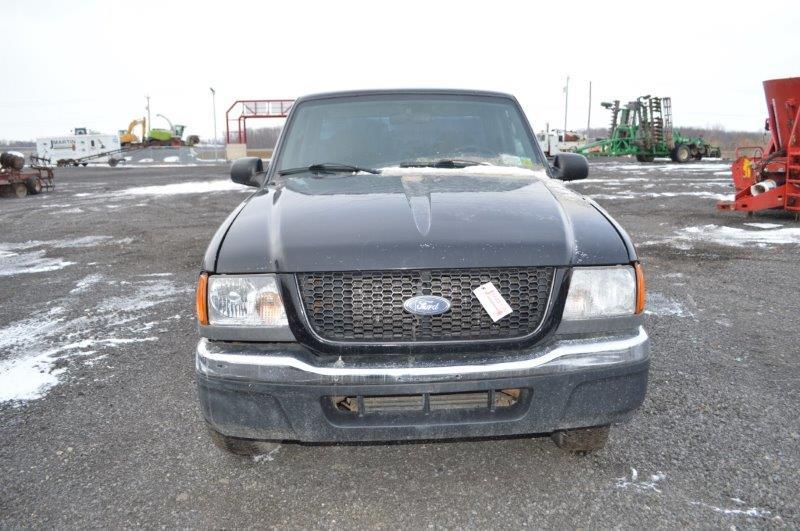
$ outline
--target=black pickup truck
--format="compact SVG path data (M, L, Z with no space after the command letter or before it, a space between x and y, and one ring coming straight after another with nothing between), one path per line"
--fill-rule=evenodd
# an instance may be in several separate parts
M581 155L561 154L549 166L515 97L501 93L447 90L396 90L329 93L296 100L267 168L259 158L240 159L231 167L232 180L258 188L220 226L205 255L196 295L200 340L196 348L196 369L201 409L217 445L237 453L258 452L260 441L346 442L498 436L549 433L558 446L575 451L591 451L605 445L610 425L628 419L644 400L649 366L649 339L643 328L644 281L635 250L624 230L595 202L569 190L562 181L585 178L589 167Z

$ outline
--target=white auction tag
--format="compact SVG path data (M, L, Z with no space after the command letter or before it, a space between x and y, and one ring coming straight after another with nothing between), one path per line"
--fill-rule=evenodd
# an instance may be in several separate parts
M491 281L476 288L473 292L476 296L493 321L496 322L502 318L512 313L512 309Z

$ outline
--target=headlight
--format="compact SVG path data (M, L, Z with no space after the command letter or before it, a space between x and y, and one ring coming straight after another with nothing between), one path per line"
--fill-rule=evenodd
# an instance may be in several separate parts
M631 266L579 268L573 269L569 291L563 314L563 320L577 320L623 316L640 313L643 308L644 293L643 278L637 265L637 269Z
M288 323L286 314L279 291L276 277L272 275L253 275L245 276L223 275L209 275L207 291L208 311L208 321L211 326L260 327L287 327Z

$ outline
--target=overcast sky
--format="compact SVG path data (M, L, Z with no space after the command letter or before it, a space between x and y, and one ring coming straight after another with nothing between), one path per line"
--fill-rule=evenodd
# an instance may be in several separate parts
M516 94L536 129L564 126L564 80L570 75L569 129L584 129L587 121L588 81L593 81L592 126L606 126L610 116L598 102L613 99L629 100L646 93L672 97L676 125L720 125L730 129L761 130L766 111L761 84L763 79L800 76L800 48L796 44L800 15L796 1L763 1L753 4L702 2L592 2L581 8L582 2L426 1L313 2L163 1L3 1L0 16L0 138L27 139L68 133L76 125L113 133L144 113L145 95L150 95L153 119L158 112L188 126L187 134L213 135L210 85L217 89L218 136L223 137L225 109L239 98L293 98L307 93L343 89L387 87L440 87L492 89Z

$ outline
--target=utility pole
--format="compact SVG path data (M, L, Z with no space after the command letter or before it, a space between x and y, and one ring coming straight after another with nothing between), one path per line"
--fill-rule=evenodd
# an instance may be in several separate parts
M565 106L564 127L563 134L565 140L567 131L567 123L568 101L569 79L568 75L566 79L566 84L564 88L565 98Z
M147 124L145 128L147 130L147 127L148 128L152 129L152 125L150 113L150 96L146 94L147 105L146 103L147 117ZM147 131L144 133L147 134ZM143 141L144 143L144 138Z
M212 97L212 111L213 115L214 135L213 142L214 140L214 152L215 164L219 158L218 153L217 130L216 114L215 99L215 89L211 86L210 90Z
M592 93L592 83L593 82L589 81L589 101L587 121L586 137L588 142L590 127L591 115Z

